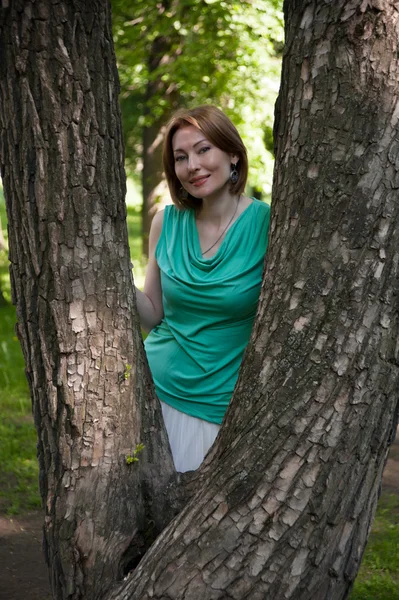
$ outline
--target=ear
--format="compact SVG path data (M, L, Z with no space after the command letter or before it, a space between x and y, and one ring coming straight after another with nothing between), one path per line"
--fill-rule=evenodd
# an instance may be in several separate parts
M230 154L230 162L236 166L239 160L239 156L236 154Z

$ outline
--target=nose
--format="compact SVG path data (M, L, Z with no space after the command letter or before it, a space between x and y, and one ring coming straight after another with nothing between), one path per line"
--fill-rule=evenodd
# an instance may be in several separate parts
M190 154L188 157L188 167L189 171L194 171L198 170L199 167L198 158L196 155L197 154Z

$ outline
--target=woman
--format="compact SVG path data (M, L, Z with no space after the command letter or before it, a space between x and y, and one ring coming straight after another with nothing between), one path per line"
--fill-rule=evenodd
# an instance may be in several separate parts
M157 213L152 222L149 241L149 260L143 293L137 290L138 308L143 328L151 332L145 342L146 352L162 408L176 469L181 472L197 469L215 439L235 386L242 357L250 336L260 291L264 256L266 251L269 220L269 206L242 194L246 183L248 168L246 149L235 127L222 111L213 106L206 105L176 113L166 129L163 159L165 174L174 204Z

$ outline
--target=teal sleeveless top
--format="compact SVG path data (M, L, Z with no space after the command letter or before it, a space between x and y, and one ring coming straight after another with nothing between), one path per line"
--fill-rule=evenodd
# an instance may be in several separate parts
M144 344L159 399L178 410L213 423L221 423L234 389L243 355L250 336L259 298L265 253L267 247L270 210L268 205L255 199L231 226L216 254L208 259L202 257L194 209L177 210L173 205L165 207L162 231L155 252L155 256L160 269L164 314L162 322L151 331Z

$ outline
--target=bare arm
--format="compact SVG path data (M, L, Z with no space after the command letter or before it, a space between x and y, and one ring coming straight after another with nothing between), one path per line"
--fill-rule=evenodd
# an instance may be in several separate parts
M162 230L164 211L159 211L154 217L151 226L149 238L149 259L145 277L144 292L140 291L136 286L136 292L137 304L141 325L144 330L148 332L161 322L164 314L162 299L162 292L159 268L155 258L155 250Z

